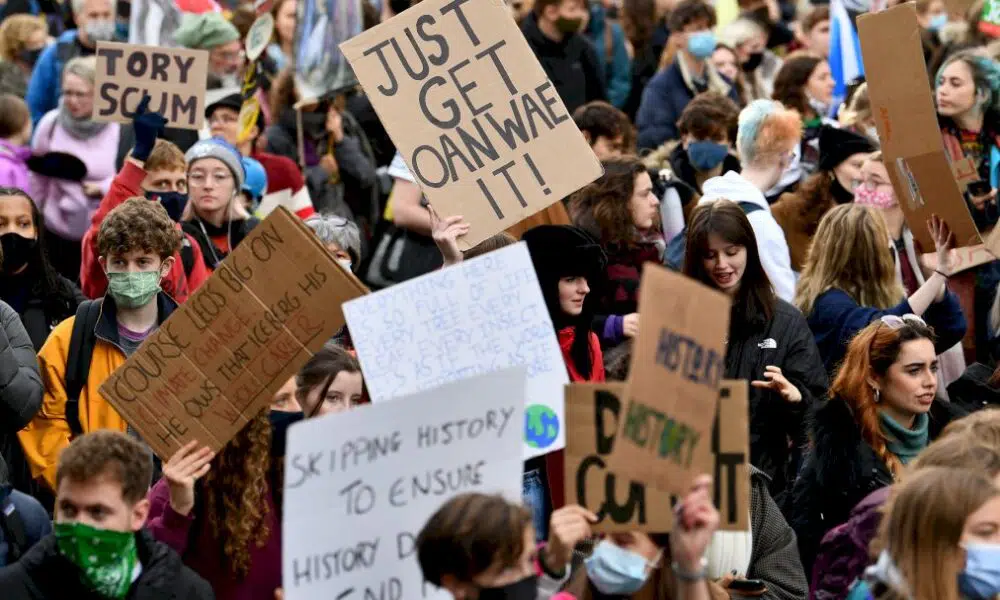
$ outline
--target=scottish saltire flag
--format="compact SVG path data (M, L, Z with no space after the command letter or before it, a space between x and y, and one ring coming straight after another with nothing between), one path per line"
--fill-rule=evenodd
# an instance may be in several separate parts
M844 4L843 0L831 0L830 6L831 20L830 47L829 63L835 83L833 107L838 107L844 101L847 91L847 84L854 79L864 74L861 49L859 38Z

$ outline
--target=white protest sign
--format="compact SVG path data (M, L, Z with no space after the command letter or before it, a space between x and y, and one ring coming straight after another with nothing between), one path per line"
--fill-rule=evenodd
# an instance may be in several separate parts
M387 401L454 381L520 364L528 368L524 431L525 459L561 449L565 446L563 386L568 383L567 371L526 244L519 243L426 275L342 305L373 402Z
M430 516L451 497L464 493L500 493L510 500L521 502L522 466L520 453L526 369L514 368L453 383L409 397L403 402L366 405L351 411L302 422L290 428L286 450L283 522L283 587L286 600L396 600L420 598L450 600L448 593L425 585L413 546L417 535Z

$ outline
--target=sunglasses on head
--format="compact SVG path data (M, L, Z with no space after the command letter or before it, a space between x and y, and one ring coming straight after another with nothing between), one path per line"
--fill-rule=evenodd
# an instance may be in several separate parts
M906 324L917 325L927 327L927 324L921 317L914 314L905 314L901 316L893 315L885 315L880 318L880 325L884 324L894 330L902 329Z

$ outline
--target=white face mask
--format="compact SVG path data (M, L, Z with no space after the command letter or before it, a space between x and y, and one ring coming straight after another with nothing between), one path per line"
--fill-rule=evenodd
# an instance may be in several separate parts
M350 272L352 271L352 260L348 258L346 259L337 259L337 262L345 271Z

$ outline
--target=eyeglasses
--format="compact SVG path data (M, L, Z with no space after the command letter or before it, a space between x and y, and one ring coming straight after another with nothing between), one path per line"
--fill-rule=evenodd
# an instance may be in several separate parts
M209 174L201 172L193 172L188 175L188 182L190 186L203 187L210 177L214 184L221 184L232 181L233 177L231 174L219 171Z

